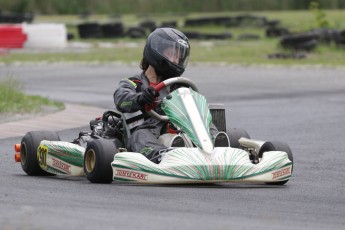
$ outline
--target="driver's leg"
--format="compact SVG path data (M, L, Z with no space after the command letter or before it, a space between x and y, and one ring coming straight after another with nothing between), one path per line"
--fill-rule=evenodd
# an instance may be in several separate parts
M211 123L210 127L210 131L212 138L214 142L214 146L217 147L230 147L230 141L228 136L227 133L223 132L219 132L219 131L216 126L212 123Z
M156 163L160 162L159 158L160 152L165 150L168 148L167 147L160 143L157 138L154 134L154 130L148 129L138 129L133 132L129 139L128 144L128 148L135 152L141 153L149 159Z

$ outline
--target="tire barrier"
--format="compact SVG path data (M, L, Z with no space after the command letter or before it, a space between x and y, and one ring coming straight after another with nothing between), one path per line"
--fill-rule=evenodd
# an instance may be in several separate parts
M78 26L78 30L79 36L81 39L100 38L117 38L127 36L131 38L146 38L147 34L147 30L149 26L149 24L145 24L143 28L142 23L140 27L132 27L125 31L125 29L122 23L110 23L99 25L101 24L95 23L83 23L85 24L79 24ZM151 26L153 25L152 23Z
M49 24L44 23L42 24L22 24L23 32L27 35L27 39L23 47L30 48L65 48L67 45L67 32L66 28L64 24Z
M292 53L281 53L269 54L268 57L270 59L303 59L307 57L308 56L304 53L301 53L296 52Z
M279 20L266 20L266 25L267 27L276 28L280 25L281 21Z
M86 23L80 24L77 26L78 30L79 37L83 39L96 38L101 38L102 36L102 30L101 26L97 23L89 22L91 23Z
M288 49L299 50L307 51L311 51L316 47L317 43L317 36L313 33L307 32L309 33L304 33L287 35L282 37L280 41L281 46Z
M234 36L229 32L216 34L202 33L191 31L183 31L184 34L190 39L202 39L207 40L212 39L223 40L230 39Z
M275 38L275 37L279 37L290 34L290 31L289 30L285 28L281 28L273 26L272 27L268 27L265 32L266 37Z
M186 19L185 23L185 26L193 27L196 26L215 25L219 25L228 26L232 24L232 22L234 19L230 17L203 17L205 18L190 19Z
M0 11L0 23L24 23L22 22L32 23L34 19L34 14L32 13L26 13L22 14L18 13L1 13Z
M22 27L19 25L0 25L0 48L4 48L8 49L15 48L23 48L24 44L27 39L27 36L23 31Z
M229 27L241 27L245 26L260 27L272 25L276 25L280 23L279 21L270 21L265 17L250 15L238 15L240 16L232 17L226 17L228 16L220 17L207 17L192 19L186 19L185 22L185 26L192 27L198 26L213 25L219 25Z
M140 23L139 26L139 27L144 29L144 30L148 29L151 33L153 31L158 27L154 21L144 21Z
M162 22L160 27L164 27L177 28L177 21L169 21L165 22Z
M138 27L131 27L133 28L129 28L127 32L127 36L129 36L131 38L146 38L146 33L145 29Z
M255 40L259 40L260 38L260 36L256 34L241 34L238 36L238 40L242 41Z
M215 34L201 34L201 38L204 39L208 40L209 39L223 40L230 39L233 37L231 33L229 32L225 33Z
M124 34L124 29L123 24L119 22L120 23L109 23L101 25L102 37L109 38L113 38L122 37Z
M315 35L319 42L327 44L334 42L336 43L336 42L340 35L340 31L332 29L315 29L311 31L311 32Z
M338 31L337 36L336 34L335 42L337 46L345 48L345 30L341 31Z
M183 31L183 32L188 38L189 39L202 39L201 33L192 31Z
M73 33L67 33L67 40L69 41L74 39L75 37Z

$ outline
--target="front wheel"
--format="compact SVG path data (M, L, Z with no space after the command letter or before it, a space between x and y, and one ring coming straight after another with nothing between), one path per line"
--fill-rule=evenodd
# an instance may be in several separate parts
M21 141L20 153L21 161L21 165L24 172L31 176L37 176L54 175L52 174L47 172L42 169L39 165L37 155L38 146L39 146L41 141L43 140L54 141L60 141L60 138L57 132L49 131L35 131L33 132L29 132L25 134Z
M88 180L93 183L111 183L113 179L113 175L111 163L114 158L114 156L117 152L117 147L115 142L110 140L102 139L94 139L89 141L86 148L84 156L84 171L86 175Z
M282 151L287 153L288 157L288 158L292 163L293 165L293 155L291 150L288 144L278 141L272 141L268 142L265 142L261 147L259 153L259 158L262 158L264 152L271 151ZM283 181L272 182L268 182L265 184L274 185L283 185L287 183L288 181L289 180L285 180ZM292 170L291 171L292 173Z
M230 128L227 130L227 134L229 138L230 143L230 147L235 148L241 148L241 144L239 143L239 139L242 137L250 139L250 137L246 130L242 129L234 128Z

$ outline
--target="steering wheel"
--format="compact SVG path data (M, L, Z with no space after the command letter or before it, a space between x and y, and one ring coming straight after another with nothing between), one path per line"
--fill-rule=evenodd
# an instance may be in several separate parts
M190 79L182 77L174 77L176 78L171 78L163 81L154 87L155 92L159 92L163 89L173 84L179 83L182 84L186 85L192 88L194 91L199 92L196 86ZM148 105L145 105L145 109L148 114L153 117L161 121L168 121L169 119L167 116L161 115L156 112L152 110L152 106Z

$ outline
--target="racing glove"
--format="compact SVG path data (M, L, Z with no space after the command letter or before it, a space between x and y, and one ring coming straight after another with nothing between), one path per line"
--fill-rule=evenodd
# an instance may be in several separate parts
M156 93L153 87L148 87L150 88L145 89L142 93L138 98L138 104L142 106L147 105L145 104L150 105L154 104L155 98L159 96L159 93Z

